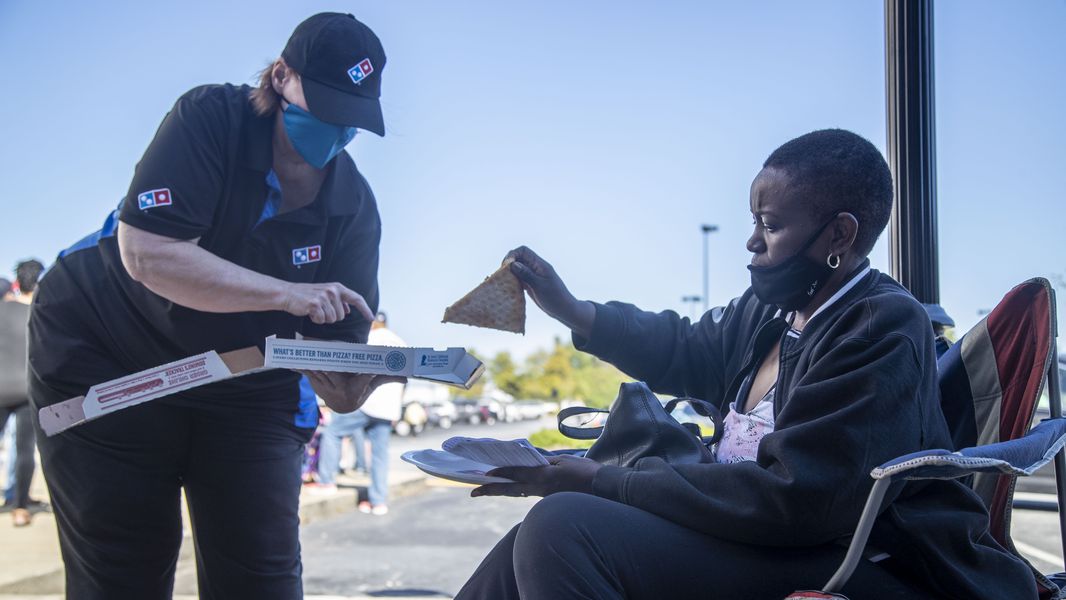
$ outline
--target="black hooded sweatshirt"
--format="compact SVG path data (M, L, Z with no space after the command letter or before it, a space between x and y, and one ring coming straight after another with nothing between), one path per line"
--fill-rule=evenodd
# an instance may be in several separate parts
M799 337L782 347L774 406L775 430L762 438L755 463L671 465L656 457L643 458L632 468L605 466L596 474L594 494L643 509L684 526L725 540L767 546L814 546L845 541L854 530L873 482L869 471L894 458L920 450L951 447L951 438L940 408L932 330L923 307L892 278L872 269L839 299L809 320ZM776 307L759 302L750 289L726 307L712 310L694 324L670 311L655 314L624 303L596 304L596 316L589 340L574 335L575 346L617 366L628 375L646 382L657 393L701 398L714 402L724 415L748 376L789 327ZM892 555L894 562L943 597L973 599L1036 598L1034 578L1028 566L998 545L988 531L988 515L979 497L958 481L924 481L894 483L872 533L869 544Z

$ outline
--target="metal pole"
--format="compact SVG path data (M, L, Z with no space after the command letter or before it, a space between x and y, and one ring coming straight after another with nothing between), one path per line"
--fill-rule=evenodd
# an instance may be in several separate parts
M708 240L709 234L718 230L717 225L702 224L701 229L703 236L703 312L706 313L709 308L709 299L708 295L709 291L709 251Z
M1050 292L1051 301L1049 308L1052 322L1051 333L1051 364L1048 371L1046 388L1048 393L1050 416L1054 418L1062 417L1061 395L1057 341L1058 341L1057 301L1055 292L1053 288ZM1066 447L1055 454L1054 460L1060 531L1060 540L1063 548L1064 558L1066 558Z
M874 523L879 513L885 495L892 482L890 477L875 480L868 497L855 532L852 537L843 562L821 590L828 593L835 593L847 583L860 561Z
M1066 557L1066 448L1059 451L1054 458L1059 519L1061 541L1063 547L1064 557ZM1057 356L1057 348L1053 352L1053 362L1048 374L1048 389L1051 418L1058 418L1062 416L1060 383L1059 378L1059 368ZM1052 344L1057 343L1054 338Z
M695 312L696 310L696 303L700 301L702 297L695 295L690 295L688 296L682 296L681 301L686 304L691 304L690 311L690 320L695 322L696 318Z
M893 176L895 200L889 233L892 275L922 303L939 303L937 236L933 8L933 0L885 0L885 13L887 157Z
M703 285L702 289L703 311L705 314L708 309L708 289L709 285L708 276L709 261L708 254L708 233L704 229L703 238Z

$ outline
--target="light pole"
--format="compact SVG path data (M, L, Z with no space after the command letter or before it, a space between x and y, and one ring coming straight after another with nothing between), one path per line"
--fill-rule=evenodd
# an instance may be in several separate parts
M718 230L718 225L702 224L701 229L703 236L703 310L705 313L708 309L708 296L709 292L708 285L708 240L709 234Z
M701 301L701 296L694 295L681 296L681 301L684 303L691 303L692 307L690 310L690 318L694 320L695 319L694 310L697 303Z

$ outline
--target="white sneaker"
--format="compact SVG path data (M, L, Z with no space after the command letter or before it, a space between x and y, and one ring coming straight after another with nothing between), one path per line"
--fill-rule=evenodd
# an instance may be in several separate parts
M384 504L374 505L371 509L371 513L376 516L382 516L388 514L388 506Z
M370 514L372 510L372 506L371 506L370 502L364 500L358 503L358 508L359 512L366 514Z

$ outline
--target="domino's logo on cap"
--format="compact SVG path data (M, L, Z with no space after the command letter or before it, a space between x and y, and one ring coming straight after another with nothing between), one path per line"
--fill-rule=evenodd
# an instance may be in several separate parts
M138 195L138 205L141 210L145 210L154 207L168 205L172 205L171 193L168 187L144 192Z
M319 245L312 246L294 249L292 252L292 258L294 266L298 266L321 261L321 246Z
M369 76L374 70L369 58L365 58L347 71L352 81L357 85L361 85L362 80Z

